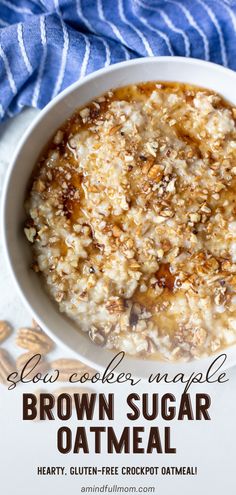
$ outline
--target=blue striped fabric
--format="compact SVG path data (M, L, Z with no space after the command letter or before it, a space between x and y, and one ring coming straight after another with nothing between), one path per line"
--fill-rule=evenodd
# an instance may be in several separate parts
M163 55L189 56L213 61L236 70L236 1L232 0L0 0L0 120L19 112L24 106L43 107L62 90L73 82L100 68L120 61L144 56Z

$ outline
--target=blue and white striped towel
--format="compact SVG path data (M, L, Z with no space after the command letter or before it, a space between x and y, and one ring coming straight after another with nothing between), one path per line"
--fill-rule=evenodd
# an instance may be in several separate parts
M42 108L65 87L89 73L112 63L132 58L157 55L181 55L205 59L236 69L236 0L0 0L0 119L16 114L25 106Z

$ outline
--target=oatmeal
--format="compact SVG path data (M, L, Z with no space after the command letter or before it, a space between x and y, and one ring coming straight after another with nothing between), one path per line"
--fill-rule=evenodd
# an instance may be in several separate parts
M183 84L153 82L121 88L98 98L72 116L57 132L37 165L26 203L28 219L25 226L25 233L33 248L34 258L33 269L43 275L48 292L58 305L60 310L75 321L94 343L110 349L123 350L128 354L176 360L205 357L235 343L236 337L236 111L218 95L211 91Z

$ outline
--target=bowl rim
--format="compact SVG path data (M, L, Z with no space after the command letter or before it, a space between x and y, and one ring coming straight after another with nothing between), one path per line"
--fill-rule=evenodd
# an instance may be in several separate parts
M85 85L90 81L106 74L114 72L126 67L139 66L161 62L166 63L208 67L211 72L213 71L219 74L229 75L236 78L236 72L228 68L215 63L195 58L187 57L157 56L155 57L144 57L121 62L97 70L70 85L61 92L42 109L23 134L14 152L5 175L2 191L0 207L1 229L1 235L3 250L9 271L13 280L18 293L24 305L40 325L59 347L64 349L73 356L81 359L84 363L93 368L95 368L102 372L108 363L104 363L104 366L96 363L86 356L80 354L64 341L52 330L43 322L41 317L30 304L21 286L21 284L15 272L14 266L8 248L8 242L6 232L7 228L6 219L6 212L9 186L20 153L30 138L32 132L44 119L49 112L62 100L75 90ZM179 368L189 368L189 372L192 371L193 366L188 366L188 363L179 361L169 362L170 361L150 360L126 355L126 361L132 362L137 361L144 364L148 362L155 362L158 369L158 364L166 367L166 369L174 369L177 364ZM227 360L224 366L224 370L236 365L236 344L219 352L226 353L231 349L230 356L227 354ZM195 363L198 368L197 363L202 365L202 367L207 369L211 362L217 355L213 354L205 358L190 361L189 363ZM148 374L139 372L135 374L132 369L132 375L146 377ZM115 354L111 353L111 360ZM175 81L178 82L178 76Z

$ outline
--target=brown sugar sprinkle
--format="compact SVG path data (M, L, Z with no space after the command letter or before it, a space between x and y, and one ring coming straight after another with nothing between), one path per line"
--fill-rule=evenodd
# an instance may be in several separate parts
M74 113L56 133L38 162L27 197L25 234L32 248L34 270L42 276L51 298L58 304L60 311L70 317L95 345L142 357L162 359L169 361L194 359L207 356L236 342L236 202L236 147L235 108L213 91L186 84L154 81L116 89L102 95Z

